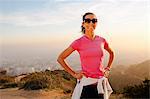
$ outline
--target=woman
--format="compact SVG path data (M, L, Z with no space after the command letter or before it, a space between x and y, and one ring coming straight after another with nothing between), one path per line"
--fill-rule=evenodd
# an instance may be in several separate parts
M77 39L71 43L69 47L62 52L59 56L57 60L65 70L79 81L81 80L82 82L83 77L86 78L94 78L99 79L102 77L108 77L112 62L114 57L114 53L113 52L109 46L107 42L104 38L97 35L95 35L94 31L97 25L97 21L98 21L94 13L88 12L83 15L83 19L82 26L81 25L83 36ZM80 99L103 99L104 97L104 95L103 94L99 94L97 90L97 82L92 84L84 86L83 87L80 97ZM65 62L65 60L74 50L77 50L79 52L81 61L82 71L78 72L75 71L71 69L69 65ZM103 53L102 48L104 48L109 54L109 58L108 65L104 68L102 65L102 61Z

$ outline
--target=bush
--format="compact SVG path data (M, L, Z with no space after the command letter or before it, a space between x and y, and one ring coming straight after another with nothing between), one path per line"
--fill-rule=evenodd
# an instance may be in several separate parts
M39 73L34 73L32 74L25 78L26 79L21 81L25 83L22 85L24 86L20 87L26 90L34 90L41 89L50 88L52 83L52 80L49 78L51 77L45 74Z
M51 71L47 70L43 72L37 72L31 73L27 75L24 76L18 80L17 77L20 77L18 76L17 75L15 79L15 77L7 76L6 75L0 76L0 88L10 88L19 87L19 89L31 90L48 89L50 90L55 89L61 89L65 92L63 93L70 93L72 92L74 88L76 83L76 79L71 76L70 74L63 70L57 70ZM15 81L16 80L16 83Z
M137 99L141 98L143 99L144 98L149 98L149 92L150 84L150 80L146 79L145 79L142 84L138 85L130 86L128 86L123 89L123 93L125 97L134 98L139 98Z
M10 76L2 75L0 77L0 86L4 85L5 84L15 82L15 81L14 77Z
M46 89L58 89L56 88L60 89L63 89L64 91L64 93L70 93L73 89L75 85L76 80L74 79L73 78L73 77L66 72L62 70L58 70L52 71L47 70L44 72L40 72L30 73L32 74L25 76L27 77L22 78L20 83L21 83L20 89L31 90Z
M3 84L1 88L0 89L11 88L19 87L18 86L18 84L14 82L9 83Z

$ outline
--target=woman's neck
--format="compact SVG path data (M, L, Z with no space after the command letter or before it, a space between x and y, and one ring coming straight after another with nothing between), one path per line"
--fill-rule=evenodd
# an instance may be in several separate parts
M92 33L87 33L86 31L85 36L86 36L90 39L94 40L95 36L94 32Z

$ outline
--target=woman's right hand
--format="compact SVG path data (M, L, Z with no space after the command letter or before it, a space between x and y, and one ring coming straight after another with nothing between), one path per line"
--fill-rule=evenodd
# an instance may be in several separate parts
M72 76L77 79L81 79L84 75L84 72L82 70L81 72L77 72Z

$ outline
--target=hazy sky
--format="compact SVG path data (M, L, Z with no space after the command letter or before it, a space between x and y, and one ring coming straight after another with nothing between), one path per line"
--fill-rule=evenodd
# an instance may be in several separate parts
M16 55L16 53L23 54L35 52L39 54L40 53L57 53L61 51L68 46L72 41L81 36L80 30L82 15L86 12L90 11L95 13L98 19L98 25L95 31L95 34L102 36L109 42L109 44L115 53L115 64L133 63L142 61L148 59L150 59L148 50L150 50L148 43L150 43L148 32L149 32L148 27L149 23L148 16L150 17L148 10L150 4L149 0L0 0L0 32L1 42L0 40L2 58L4 53L11 55Z

